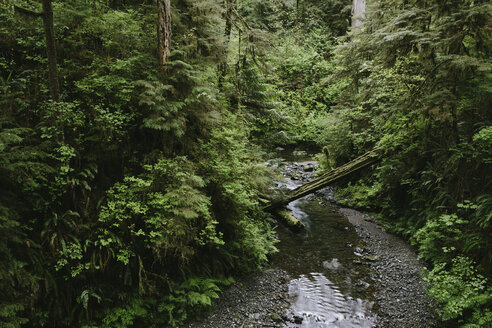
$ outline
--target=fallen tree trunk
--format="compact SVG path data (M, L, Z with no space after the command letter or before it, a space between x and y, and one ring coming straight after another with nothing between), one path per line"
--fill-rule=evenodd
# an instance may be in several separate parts
M293 201L307 195L315 192L338 180L355 172L379 160L379 155L380 149L376 148L361 156L337 168L336 168L312 181L305 184L291 191L284 197L273 200L263 208L267 211L272 212Z

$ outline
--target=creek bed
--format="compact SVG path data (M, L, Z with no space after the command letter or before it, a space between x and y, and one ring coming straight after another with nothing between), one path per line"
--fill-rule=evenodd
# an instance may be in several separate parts
M290 278L288 285L288 294L290 305L284 327L364 327L374 327L378 317L374 307L374 291L371 268L366 262L365 248L354 227L337 209L328 205L318 197L309 195L289 204L288 209L307 226L302 232L295 234L285 227L278 228L280 242L277 246L280 251L273 257L272 265L286 271ZM278 188L294 189L310 178L311 173L304 173L304 168L314 166L313 162L306 161L286 165L286 182L279 182Z
M388 233L372 222L368 216L354 210L341 208L333 204L333 189L327 188L312 195L306 196L289 204L288 208L306 225L306 229L297 234L282 226L277 227L279 252L273 256L270 267L261 272L240 279L222 294L214 308L201 320L188 324L189 328L245 328L284 327L318 328L331 327L425 328L437 326L431 300L425 293L425 284L421 278L423 263L417 259L415 252L406 242ZM291 189L311 179L315 162L296 157L297 162L272 161L283 166L285 181L279 182L277 187Z

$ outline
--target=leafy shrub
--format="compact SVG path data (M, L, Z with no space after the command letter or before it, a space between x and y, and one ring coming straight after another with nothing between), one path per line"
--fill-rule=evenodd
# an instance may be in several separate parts
M483 162L488 164L492 164L492 126L488 126L483 128L477 133L473 137L473 142L477 145L477 149L481 152Z
M425 280L431 284L428 290L429 295L436 299L440 306L437 311L443 320L460 319L459 322L464 325L461 327L486 327L492 325L492 313L491 309L492 301L492 288L487 287L487 281L479 272L474 262L469 258L462 256L458 256L451 260L450 266L444 263L439 263L429 272L425 276ZM466 311L472 313L470 318L466 321L462 319Z
M439 263L447 260L451 256L447 253L455 254L463 248L464 236L463 232L469 223L469 220L459 218L457 214L444 214L435 219L430 219L426 222L425 226L416 232L413 238L419 249L419 257Z
M168 318L167 322L171 325L175 326L183 323L188 317L200 315L204 310L212 306L212 302L219 297L219 293L221 290L221 286L229 286L234 280L231 278L215 279L209 278L189 278L176 288L172 290L170 294L162 298L158 306L158 311L166 314Z
M380 193L381 188L381 184L376 182L371 186L366 185L361 182L358 183L353 185L350 182L346 187L340 188L337 192L337 196L340 200L338 201L345 206L363 209L373 209L375 201Z

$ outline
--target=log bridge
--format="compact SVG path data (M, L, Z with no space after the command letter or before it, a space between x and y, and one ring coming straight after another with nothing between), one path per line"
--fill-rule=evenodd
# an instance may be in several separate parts
M380 154L381 148L375 148L370 151L353 160L322 175L312 181L292 190L284 196L271 200L265 204L264 209L265 210L272 213L276 212L281 208L291 202L302 197L315 192L342 178L347 176L359 170L372 164L380 159Z

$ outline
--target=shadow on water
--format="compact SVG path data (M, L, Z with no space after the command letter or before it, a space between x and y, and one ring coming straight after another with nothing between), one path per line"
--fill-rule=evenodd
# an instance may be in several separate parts
M370 267L362 260L363 247L355 230L345 217L337 213L335 208L321 204L316 197L310 195L289 204L288 208L302 221L306 224L306 229L296 235L284 227L278 227L280 241L277 246L279 251L273 259L273 264L287 272L292 279L289 283L289 295L292 303L288 316L292 318L291 322L286 323L283 327L375 327L376 315L372 310L374 301L371 297L374 293L372 285ZM288 179L282 185L292 189L301 184Z

